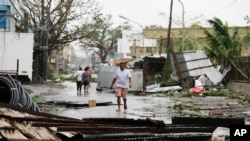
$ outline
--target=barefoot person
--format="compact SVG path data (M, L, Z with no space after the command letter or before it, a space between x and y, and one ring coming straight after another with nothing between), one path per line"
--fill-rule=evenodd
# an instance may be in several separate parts
M127 94L129 86L131 88L132 81L131 78L131 73L127 70L125 68L125 64L126 63L122 62L120 64L120 69L117 70L114 77L110 88L112 89L113 86L116 81L116 86L115 90L116 94L118 107L117 111L119 112L121 109L120 110L121 101L121 97L123 98L124 104L124 110L127 110Z
M82 85L82 75L84 72L80 66L79 69L76 73L75 75L76 77L77 93L77 95L81 95Z

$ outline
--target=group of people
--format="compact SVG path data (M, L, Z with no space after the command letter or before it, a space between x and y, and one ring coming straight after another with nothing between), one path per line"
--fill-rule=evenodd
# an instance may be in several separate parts
M123 100L124 106L124 110L127 110L127 98L128 88L131 88L132 86L131 73L127 70L125 68L126 63L122 62L121 62L119 66L120 67L116 72L113 78L112 85L111 83L110 89L113 89L113 85L116 84L115 89L115 96L117 97L117 101L118 109L115 111L120 112L121 110L121 97ZM87 94L88 94L89 89L90 85L91 74L90 69L89 67L86 67L83 72L81 67L80 67L76 74L77 89L77 93L80 94L81 94L82 85L84 85L84 93Z
M81 95L82 87L83 85L84 87L84 94L89 94L89 90L91 79L91 71L89 67L86 67L84 70L84 72L80 66L79 69L76 73L76 79L77 91L77 95Z

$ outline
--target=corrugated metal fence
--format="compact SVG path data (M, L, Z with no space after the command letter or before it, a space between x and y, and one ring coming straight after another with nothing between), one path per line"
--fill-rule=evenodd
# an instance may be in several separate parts
M242 56L238 57L234 57L231 62L232 66L233 66L230 72L230 77L231 81L247 82L248 84L250 81L250 56Z
M99 71L97 77L97 87L100 88L110 88L112 81L114 77L114 75L117 69L119 69L119 67L107 66L100 65L99 67ZM142 86L143 76L142 71L134 71L130 70L132 79L132 88L129 88L129 91L139 91Z

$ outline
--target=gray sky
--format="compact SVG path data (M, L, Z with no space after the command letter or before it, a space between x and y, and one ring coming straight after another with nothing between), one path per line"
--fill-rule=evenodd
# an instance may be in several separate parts
M200 22L204 25L207 25L207 20L212 18L217 17L221 19L223 23L228 22L228 26L248 26L244 18L246 15L250 16L250 0L181 0L184 6L184 10L185 12L184 17L185 25L188 26L192 23ZM103 6L103 14L111 14L113 17L113 21L115 26L126 21L118 16L121 15L130 19L144 26L155 25L160 25L164 27L168 27L168 21L170 10L170 0L98 0ZM183 11L181 3L177 0L174 0L173 9L173 24L172 22L173 27L181 27L182 19L182 13ZM130 23L136 27L138 25Z

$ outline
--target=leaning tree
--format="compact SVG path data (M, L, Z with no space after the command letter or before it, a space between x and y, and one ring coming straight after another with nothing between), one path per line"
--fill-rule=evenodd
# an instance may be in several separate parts
M201 27L203 30L206 36L206 38L208 45L205 49L206 53L207 53L209 58L217 65L223 65L228 57L231 55L236 56L241 54L241 45L238 34L238 30L236 29L231 33L229 32L229 28L227 23L223 24L223 22L219 19L215 17L214 19L208 20L209 24L212 26L212 30L210 30L206 28Z

